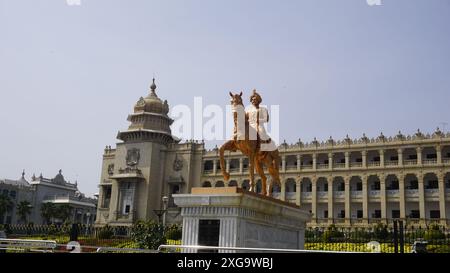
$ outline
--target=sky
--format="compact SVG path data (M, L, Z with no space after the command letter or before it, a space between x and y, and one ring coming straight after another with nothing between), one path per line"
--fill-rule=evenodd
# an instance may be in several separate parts
M103 150L106 145L115 146L117 132L128 128L127 119L139 97L148 95L152 77L156 78L158 97L167 100L171 108L181 104L193 106L195 97L201 97L204 105L213 104L224 106L230 102L228 92L244 92L245 104L254 87L262 94L264 104L280 106L279 138L293 144L299 140L309 142L314 138L325 140L332 136L336 141L348 135L352 138L360 138L364 132L368 137L377 137L382 131L385 136L393 136L400 130L405 134L412 134L419 128L426 133L432 133L438 126L448 132L450 119L450 0L381 0L381 5L368 5L367 0L210 0L133 0L80 0L80 5L68 5L68 0L0 0L0 178L18 179L24 168L28 181L33 173L52 179L61 168L67 181L78 182L79 189L88 195L98 192ZM207 142L206 147L211 148L214 142Z

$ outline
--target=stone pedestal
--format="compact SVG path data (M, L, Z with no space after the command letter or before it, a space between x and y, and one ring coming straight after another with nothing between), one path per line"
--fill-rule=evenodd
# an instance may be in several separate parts
M182 245L204 245L228 247L268 248L285 249L304 249L304 235L306 222L311 220L310 213L293 204L239 189L235 187L226 187L222 188L192 188L191 194L179 194L173 195L175 203L181 208L181 215L183 219ZM234 252L232 251L220 251L224 252Z

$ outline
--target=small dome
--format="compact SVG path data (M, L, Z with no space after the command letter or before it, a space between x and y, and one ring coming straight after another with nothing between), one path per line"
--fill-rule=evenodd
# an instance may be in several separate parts
M151 91L149 95L145 98L141 97L134 107L135 112L139 112L141 111L160 114L166 114L169 112L169 108L167 102L168 101L163 101L159 99L155 92L156 88L155 80L153 77L153 82L151 86L150 87Z

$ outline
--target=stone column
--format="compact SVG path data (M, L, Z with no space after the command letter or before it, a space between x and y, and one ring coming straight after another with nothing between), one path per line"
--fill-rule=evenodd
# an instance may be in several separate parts
M403 165L403 150L404 149L401 148L397 149L398 155L398 164L401 168Z
M334 208L333 183L333 177L331 176L329 177L328 186L328 225L333 224L334 216Z
M112 182L111 191L111 198L109 210L110 210L109 217L109 221L113 221L117 220L117 217L119 213L119 204L120 192L119 188L120 184L117 180L113 180Z
M285 195L286 187L286 182L284 178L285 177L281 177L281 182L280 180L281 185L280 200L285 201L286 201ZM271 177L270 179L272 179Z
M445 192L445 178L443 173L439 173L438 176L439 196L439 203L440 213L441 225L446 226L446 211Z
M426 215L425 206L425 200L424 181L424 177L422 173L421 173L417 175L418 180L419 196L419 208L420 220L421 224L425 224Z
M437 164L442 164L442 152L441 147L442 146L438 145L436 147L437 160Z
M381 214L381 218L384 220L382 221L386 221L387 217L387 205L386 190L385 177L383 173L381 176L380 174L380 188Z
M282 172L285 172L286 170L286 157L284 154L282 157Z
M380 158L380 167L382 167L382 169L385 165L384 150L382 149L379 150Z
M367 152L368 151L364 150L360 153L362 153L362 166L363 168L367 168Z
M217 173L217 159L213 159L213 174L216 175Z
M226 172L229 173L230 171L230 159L226 159Z
M243 174L243 162L244 158L240 158L239 161L239 173L242 174Z
M296 205L301 206L301 184L300 180L301 182L300 178L297 182L296 180Z
M368 198L368 177L367 175L363 175L362 178L362 187L363 201L362 205L363 209L363 218L366 224L368 224L369 215L368 212L368 203L369 205Z
M422 149L421 147L417 147L416 149L417 155L417 163L420 167L422 164Z
M329 167L329 170L332 170L333 168L333 153L328 153L328 157L329 163L328 161L329 165L328 163Z
M312 156L313 158L313 167L312 165L314 171L315 169L316 171L317 165L317 154L315 153L314 152Z
M351 205L350 182L350 178L349 176L345 176L344 178L345 186L345 223L348 225L352 224L351 223L350 218L351 220Z
M301 154L297 155L297 171L300 171L301 169L301 155L299 155Z
M350 165L350 154L349 152L345 152L345 168L348 169L349 169Z
M398 175L399 183L399 199L400 217L402 219L406 219L406 208L405 189L405 177L403 174L399 174L401 175ZM399 159L400 161L400 157L399 155Z
M313 215L312 219L312 223L315 224L317 223L317 217L318 219L317 210L317 178L315 177L313 177L311 183L312 181L312 201L311 206Z

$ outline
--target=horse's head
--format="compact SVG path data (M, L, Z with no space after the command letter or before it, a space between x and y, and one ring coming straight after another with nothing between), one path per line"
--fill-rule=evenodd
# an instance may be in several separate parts
M234 94L231 92L229 92L229 93L231 97L231 101L230 99L231 104L235 106L239 105L243 105L242 96L242 92L239 93L241 94Z

